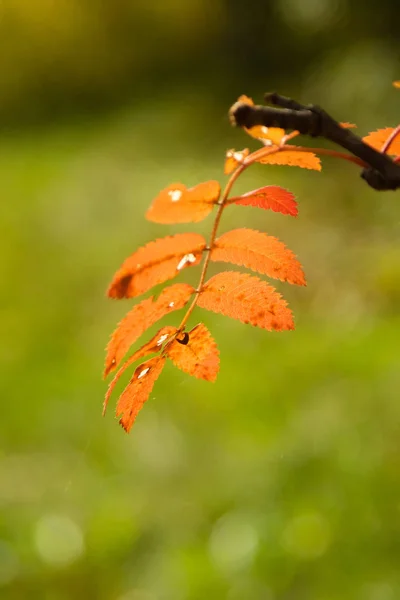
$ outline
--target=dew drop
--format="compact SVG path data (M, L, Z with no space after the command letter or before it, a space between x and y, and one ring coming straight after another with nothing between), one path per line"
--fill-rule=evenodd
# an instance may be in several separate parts
M137 378L138 379L142 378L143 377L149 372L150 368L148 367L144 369L143 369L139 374Z
M175 304L174 302L170 302L168 306L168 307L173 308Z
M172 202L176 202L180 200L182 196L182 191L180 190L170 190L168 193L172 201Z
M158 340L156 344L157 346L161 346L164 341L169 337L168 334L163 334ZM173 306L173 303L172 302L169 306L172 304Z
M196 262L196 258L193 253L188 253L190 254L185 255L180 261L177 266L177 270L179 271L187 265L187 263L191 263L189 264Z
M236 161L240 163L242 162L244 157L243 152L234 152L232 156Z

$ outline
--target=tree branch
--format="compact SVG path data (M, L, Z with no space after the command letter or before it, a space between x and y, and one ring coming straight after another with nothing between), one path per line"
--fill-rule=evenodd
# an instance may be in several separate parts
M395 190L400 188L400 163L396 163L387 155L376 150L367 144L350 130L342 127L339 122L334 119L320 107L312 105L304 105L276 93L265 94L265 101L279 108L257 105L253 106L241 101L234 104L229 111L230 120L233 125L249 128L256 125L297 130L302 134L314 137L322 137L335 143L363 161L365 166L361 173L361 177L374 189L379 191L388 190Z

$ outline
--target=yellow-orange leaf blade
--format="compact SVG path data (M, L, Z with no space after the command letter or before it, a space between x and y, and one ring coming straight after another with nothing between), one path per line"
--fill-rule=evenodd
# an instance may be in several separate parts
M392 134L396 128L388 127L389 128L380 129L376 131L370 133L362 139L363 141L371 146L376 149L380 151L386 142ZM388 149L387 149L386 153L393 155L400 155L400 136L397 136L390 144Z
M155 301L153 296L144 300L135 306L121 321L112 335L106 349L105 376L117 367L123 357L134 342L151 326L163 317L173 311L183 308L188 301L190 297L194 292L194 288L187 284L175 284L164 289Z
M244 128L247 133L252 137L268 143L268 144L279 145L284 137L286 133L284 129L280 128L263 126L264 125L257 125L250 128ZM254 101L246 95L243 95L238 98L238 102L242 102L251 106L254 106Z
M265 209L269 209L284 214L288 214L292 216L297 216L298 212L297 203L294 194L279 186L270 185L249 192L242 195L242 196L229 199L229 203L234 203L240 205L248 205Z
M231 149L226 152L226 157L224 167L224 174L228 175L232 173L239 165L243 164L244 160L249 154L249 149L246 148L241 151L236 151L233 149Z
M293 150L283 150L260 158L257 162L264 164L277 165L296 166L307 169L321 171L321 163L319 158L314 152L305 152Z
M252 229L243 228L229 231L217 239L211 253L211 260L216 261L230 262L234 264L245 266L258 272L280 280L299 285L305 285L305 278L300 264L292 251L276 238Z
M156 285L174 277L184 268L198 264L201 259L202 252L206 245L205 239L197 233L182 233L155 240L140 248L125 261L115 275L108 289L108 296L114 298L126 298L135 297L144 293Z
M103 416L106 410L109 399L119 379L129 366L141 358L149 354L159 351L163 345L176 331L175 327L167 326L160 329L154 337L131 356L125 362L119 369L110 383L107 390L103 406Z
M188 339L187 343L181 343L176 339L166 347L166 352L168 356L174 363L180 369L192 376L210 381L215 381L219 370L219 352L216 344L209 331L204 324L201 323L193 328L188 334Z
M282 141L286 133L284 129L264 126L265 125L257 125L250 128L245 128L245 131L252 137L262 141L267 145L279 145Z
M116 416L121 416L120 423L127 433L129 432L135 420L138 413L148 398L153 388L155 382L161 373L165 363L165 358L161 356L156 356L137 367L129 383L119 398L116 411Z
M172 184L160 192L151 205L146 214L147 219L154 222L167 224L176 223L197 222L202 220L212 211L213 207L219 198L221 189L218 181L211 180L189 188L180 183Z
M293 316L282 296L271 286L256 277L236 272L223 272L212 277L204 286L198 298L198 305L209 310L213 311L268 330L288 330L294 328Z

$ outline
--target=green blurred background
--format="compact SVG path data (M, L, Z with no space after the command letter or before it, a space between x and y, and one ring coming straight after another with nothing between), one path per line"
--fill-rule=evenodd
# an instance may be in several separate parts
M277 236L298 254L308 277L307 289L278 284L296 314L297 331L271 334L198 310L192 321L205 320L221 350L221 373L215 384L194 380L168 365L128 437L110 414L102 418L104 347L114 326L134 302L106 300L106 286L123 259L146 241L178 231L209 231L211 219L194 226L159 226L145 221L144 212L159 190L175 180L190 185L222 176L225 149L258 145L228 124L227 109L242 92L261 102L263 91L277 90L299 100L321 104L340 120L356 122L361 133L400 122L400 94L390 83L400 77L398 0L286 0L244 2L237 0L1 0L0 5L0 55L1 305L0 546L0 597L5 599L56 600L78 599L123 600L397 600L400 596L400 244L399 193L375 193L360 180L356 167L326 159L322 174L293 168L257 166L248 171L235 189L244 191L270 183L286 186L298 196L301 212L297 219L238 206L226 212L220 229L249 225ZM177 314L164 323L176 324ZM177 280L188 281L187 271Z

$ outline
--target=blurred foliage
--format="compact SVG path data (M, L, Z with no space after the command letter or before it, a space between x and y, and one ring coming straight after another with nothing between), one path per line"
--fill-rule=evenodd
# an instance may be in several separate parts
M189 185L221 176L225 149L256 144L228 126L226 110L241 92L261 100L262 92L273 88L307 102L319 103L340 119L358 123L360 133L399 122L399 94L390 83L399 77L398 2L383 0L281 0L248 4L234 0L166 0L161 3L121 0L2 0L0 7L1 123L0 164L3 198L0 208L2 371L0 386L3 409L0 430L0 597L5 599L198 600L209 598L280 600L395 600L400 597L400 402L400 250L399 193L373 193L359 178L355 167L325 160L322 174L278 167L255 166L242 178L238 192L274 182L295 191L301 205L298 220L237 206L224 216L222 230L242 225L269 231L295 250L304 265L309 286L301 291L279 283L296 315L297 331L272 335L199 310L194 319L205 319L221 349L221 373L215 385L196 381L168 367L128 438L109 415L101 419L103 350L110 332L132 303L107 301L103 292L122 259L146 241L189 227L163 227L146 222L143 215L152 198L168 183L180 180ZM208 233L208 220L192 229Z

